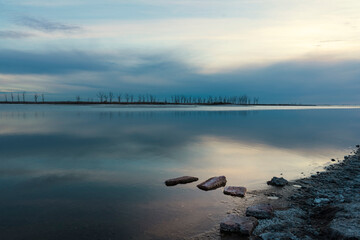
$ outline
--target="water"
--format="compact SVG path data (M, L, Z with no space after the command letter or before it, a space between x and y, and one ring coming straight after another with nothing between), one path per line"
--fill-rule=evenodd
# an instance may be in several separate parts
M244 203L245 199L223 195L221 189L207 192L197 189L196 184L212 176L225 175L229 185L246 186L249 191L266 188L265 182L273 176L282 174L286 179L294 179L319 171L334 158L340 159L351 151L351 147L360 142L360 109L354 108L331 107L316 109L309 107L304 108L230 107L159 107L28 105L0 105L0 239L108 239L181 239L191 237L217 225L230 209ZM190 174L201 179L196 183L167 187L163 184L166 179Z

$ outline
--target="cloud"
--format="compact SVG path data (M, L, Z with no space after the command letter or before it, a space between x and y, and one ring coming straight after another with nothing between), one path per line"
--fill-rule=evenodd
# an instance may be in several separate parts
M82 29L78 26L65 24L57 22L53 22L42 18L37 18L31 17L25 16L27 17L22 17L16 20L15 22L19 25L25 26L30 28L44 32L67 32L69 33L81 30Z
M34 35L29 33L24 32L14 31L4 30L6 31L0 31L0 38L16 39L20 39L30 37Z
M0 73L7 74L64 74L81 71L103 71L111 69L111 63L107 62L103 55L95 54L89 54L82 52L58 52L36 53L27 52L11 50L0 50Z
M252 97L260 97L260 101L264 103L356 103L360 101L360 97L357 93L360 89L360 84L358 80L360 77L360 61L356 60L351 60L339 62L309 61L310 60L296 61L286 61L266 66L247 68L242 68L237 70L218 73L206 74L201 74L194 68L188 66L181 61L176 62L173 58L168 61L164 60L157 62L155 59L124 71L114 73L105 73L107 81L102 81L99 87L111 89L114 86L121 86L122 91L129 91L135 93L143 93L150 92L161 95L178 94L183 94L200 96L215 95L238 95L247 94Z
M47 87L44 91L56 93L62 100L77 93L84 98L94 98L97 91L129 92L135 94L153 93L159 96L168 96L172 94L181 94L201 96L216 95L239 95L246 94L252 97L260 97L260 102L265 103L356 103L360 101L360 97L357 93L360 89L360 60L337 61L313 60L308 59L285 61L265 66L246 68L242 67L236 70L204 74L195 67L186 63L186 59L181 59L170 53L146 54L126 52L122 52L107 54L100 54L80 52L58 52L34 53L6 50L0 50L0 80L1 90L6 91L23 87L27 91L34 91Z

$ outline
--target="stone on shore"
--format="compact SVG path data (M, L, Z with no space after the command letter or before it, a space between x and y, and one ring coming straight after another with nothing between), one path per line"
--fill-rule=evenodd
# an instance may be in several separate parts
M277 232L267 232L262 234L261 233L260 238L263 240L292 240L299 239L291 233Z
M270 185L282 187L288 184L288 181L282 177L278 178L279 177L274 177L270 180L272 181L268 181L267 184Z
M198 178L196 177L187 176L183 176L181 177L170 179L165 181L166 186L174 186L178 184L184 184L193 182L198 180Z
M229 187L225 187L224 192L223 190L224 194L234 196L240 197L244 197L246 193L247 189L244 187L239 187L231 186L227 186Z
M198 185L197 186L198 188L206 191L215 189L221 187L225 186L227 181L225 176L219 176L217 177L213 177Z
M326 204L330 202L330 199L326 198L315 198L314 201L315 204Z
M330 226L330 230L332 239L346 239L350 240L355 239L360 239L360 233L359 226L360 228L359 218L353 217L349 218L336 218L331 222Z
M251 235L258 223L257 219L253 217L243 217L238 215L232 214L230 214L224 218L220 224L220 230L223 232L239 233L239 234L248 236Z
M337 205L341 207L334 217L329 226L332 239L360 239L360 203L358 199L359 194L351 201L353 202ZM348 194L353 194L349 192Z
M254 217L258 219L269 219L273 217L274 215L274 211L273 207L269 204L258 204L260 205L256 205L248 207L246 211L246 216L249 216Z
M340 239L345 240L356 239L360 239L360 162L358 159L360 150L358 149L355 155L347 156L344 161L327 167L325 172L321 172L313 177L298 180L294 183L302 185L300 189L289 188L275 189L284 196L285 203L280 203L277 207L282 208L290 207L282 211L274 211L274 217L270 219L259 220L259 224L254 231L253 234L265 240L286 239L302 239L306 240L315 239ZM294 236L290 236L282 235L288 233Z

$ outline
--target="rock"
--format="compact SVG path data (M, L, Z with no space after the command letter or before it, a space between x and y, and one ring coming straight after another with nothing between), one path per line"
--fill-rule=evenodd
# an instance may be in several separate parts
M249 216L254 217L258 219L268 219L273 217L274 215L274 211L273 207L269 204L258 204L260 205L256 205L248 207L246 211L246 216Z
M263 240L297 240L298 238L291 233L277 232L268 232L260 235L260 238Z
M266 193L263 195L267 196L268 199L276 200L277 199L282 198L282 195L274 192L269 192L271 193Z
M252 217L242 217L238 215L232 214L231 214L224 218L220 224L220 230L223 232L230 232L237 233L248 236L252 234L253 231L258 224L258 222L256 218Z
M331 222L330 226L330 230L332 239L360 239L360 222L358 218L354 217L349 217L351 218L336 218Z
M206 191L215 189L221 187L225 186L227 181L225 176L219 176L217 177L213 177L198 185L197 186L198 188Z
M356 145L357 148L360 148L360 145Z
M315 204L321 204L328 203L331 201L327 198L315 198L314 201Z
M184 184L193 182L198 180L198 178L189 176L184 176L180 177L171 179L165 181L166 186L173 186L179 184Z
M227 186L229 187L225 187L224 192L223 190L224 194L233 196L244 197L246 193L247 189L244 187L239 187L231 186Z
M281 178L275 177L273 177L270 182L269 180L267 183L268 185L279 186L284 186L288 184L288 181L282 177Z

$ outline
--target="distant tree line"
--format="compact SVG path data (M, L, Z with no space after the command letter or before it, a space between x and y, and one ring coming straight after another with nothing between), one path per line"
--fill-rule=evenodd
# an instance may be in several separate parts
M127 93L119 93L115 95L113 92L106 93L104 92L98 92L96 95L98 102L103 103L115 103L113 102L122 103L157 103L180 104L259 104L259 97L250 98L246 95L232 96L214 96L210 95L206 97L197 96L177 95L173 95L169 97L165 97L159 98L154 95L150 94L140 94L136 95ZM80 101L80 97L78 95L77 100Z
M24 90L24 92L20 92L12 93L14 92L8 93L4 93L4 102L19 102L17 103L26 102L31 102L26 99L27 94ZM43 93L39 94L34 92L32 96L34 100L32 101L35 102L36 103L40 101L44 103L45 101L45 94Z
M98 92L96 95L96 100L89 98L82 100L79 94L75 98L75 103L114 103L137 104L201 104L205 105L220 104L236 104L240 105L259 104L259 97L254 97L252 98L246 95L230 96L216 96L210 95L205 97L201 96L177 95L173 95L166 97L158 97L152 94L140 94L136 95L128 93L118 93L116 94L112 92ZM25 92L19 92L15 93L4 93L4 102L9 103L22 103L20 102L27 103L33 102L36 103L46 103L44 93L36 93L28 94ZM72 103L72 101L67 101L68 103ZM31 100L27 100L27 96Z

